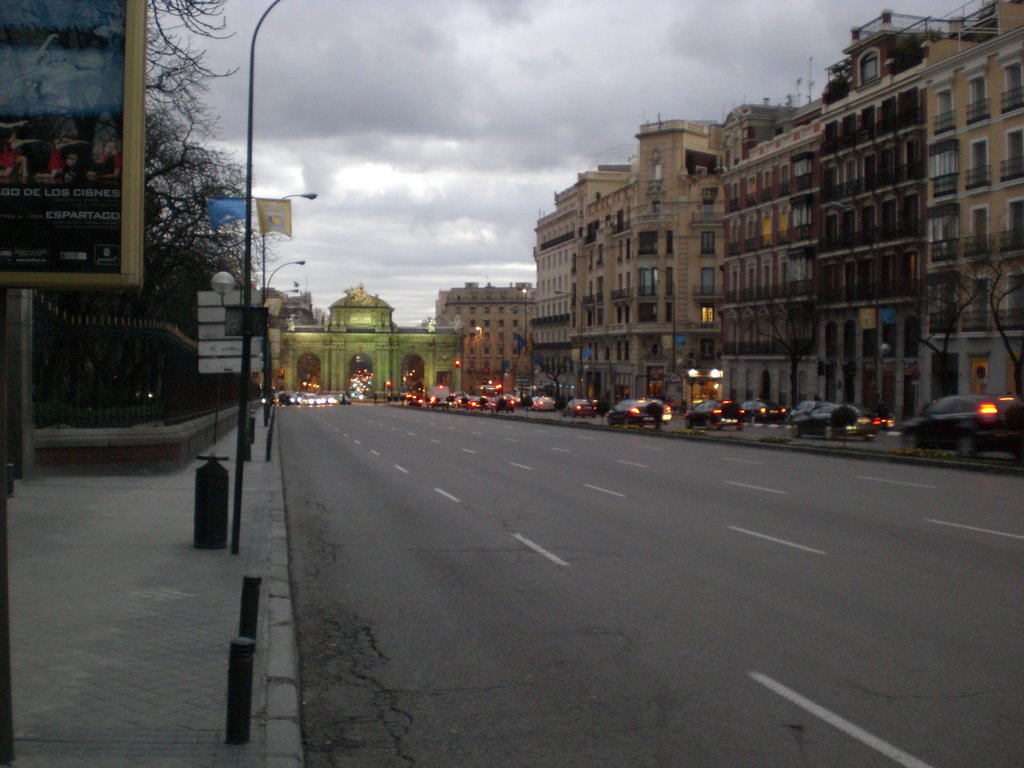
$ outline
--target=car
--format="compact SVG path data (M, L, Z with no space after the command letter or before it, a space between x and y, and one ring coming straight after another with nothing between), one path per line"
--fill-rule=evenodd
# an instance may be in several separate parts
M794 437L801 437L811 435L821 436L827 439L837 439L853 437L860 437L868 441L873 440L877 434L878 426L873 415L853 405L846 405L820 400L810 411L803 411L794 416L791 422L791 429ZM835 426L833 413L842 406L853 410L852 423L842 426Z
M530 408L535 411L552 411L556 410L556 402L554 398L549 396L543 395L545 396L537 396L532 398L532 402Z
M746 401L740 405L745 412L745 419L747 423L780 423L786 421L789 409L769 400L754 399Z
M494 409L497 412L514 412L516 405L516 400L513 396L507 395L499 395L498 397L493 399Z
M917 448L931 447L956 450L960 455L968 457L980 452L996 451L1013 453L1020 459L1022 448L1022 433L1009 428L1006 422L1006 414L1009 408L1020 401L1010 396L996 397L980 395L951 395L939 399L924 407L920 415L905 422L902 426L902 438L905 444Z
M597 401L589 399L576 398L569 401L563 411L563 415L573 417L595 417L597 414Z
M719 430L727 426L731 426L739 430L743 429L745 418L745 412L736 401L707 399L701 402L686 413L686 424L688 428L702 427Z
M812 400L805 400L799 402L789 410L786 421L791 423L794 418L799 414L808 412L823 401L819 399L814 399Z
M609 426L632 425L643 426L647 424L658 426L656 422L656 415L660 409L661 414L660 418L663 423L672 420L672 410L670 405L657 399L627 399L615 403L608 412L608 422Z

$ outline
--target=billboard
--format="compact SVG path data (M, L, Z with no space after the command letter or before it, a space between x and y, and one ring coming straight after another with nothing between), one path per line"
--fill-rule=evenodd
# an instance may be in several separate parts
M142 277L146 0L7 0L0 5L0 177L0 286L68 290L138 288Z

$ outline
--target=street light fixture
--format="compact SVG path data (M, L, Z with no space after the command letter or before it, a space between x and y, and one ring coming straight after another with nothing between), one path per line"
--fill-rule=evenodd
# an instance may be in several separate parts
M268 15L282 0L273 0L260 17L254 30L250 46L247 115L246 185L245 194L245 239L242 290L242 304L243 310L241 368L240 372L236 454L236 468L234 481L231 554L239 554L240 524L244 475L244 466L248 437L248 406L251 371L250 349L252 337L252 311L251 307L252 279L252 173L254 78L256 40L261 27Z

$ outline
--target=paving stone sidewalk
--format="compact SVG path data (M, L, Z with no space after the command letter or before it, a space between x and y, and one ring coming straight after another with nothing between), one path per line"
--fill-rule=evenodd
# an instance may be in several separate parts
M251 460L245 467L239 555L230 555L230 548L205 550L193 548L196 461L179 472L152 475L39 477L16 483L15 494L8 499L12 666L16 768L296 768L302 765L295 648L287 570L287 552L280 470L276 447L270 462L264 461L266 431L259 422ZM250 743L238 746L225 745L227 682L230 641L237 636L243 576L259 576L262 580L253 685L253 713ZM235 434L232 430L212 450L229 459L229 518L234 477Z

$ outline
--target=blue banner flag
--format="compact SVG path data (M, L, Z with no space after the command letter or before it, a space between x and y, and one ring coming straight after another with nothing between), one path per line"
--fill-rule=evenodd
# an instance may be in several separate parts
M207 205L211 228L215 230L234 221L244 220L246 215L245 208L245 202L243 198L207 198Z
M514 338L516 345L518 351L522 351L526 347L527 343L526 339L522 335L518 334L514 334Z

